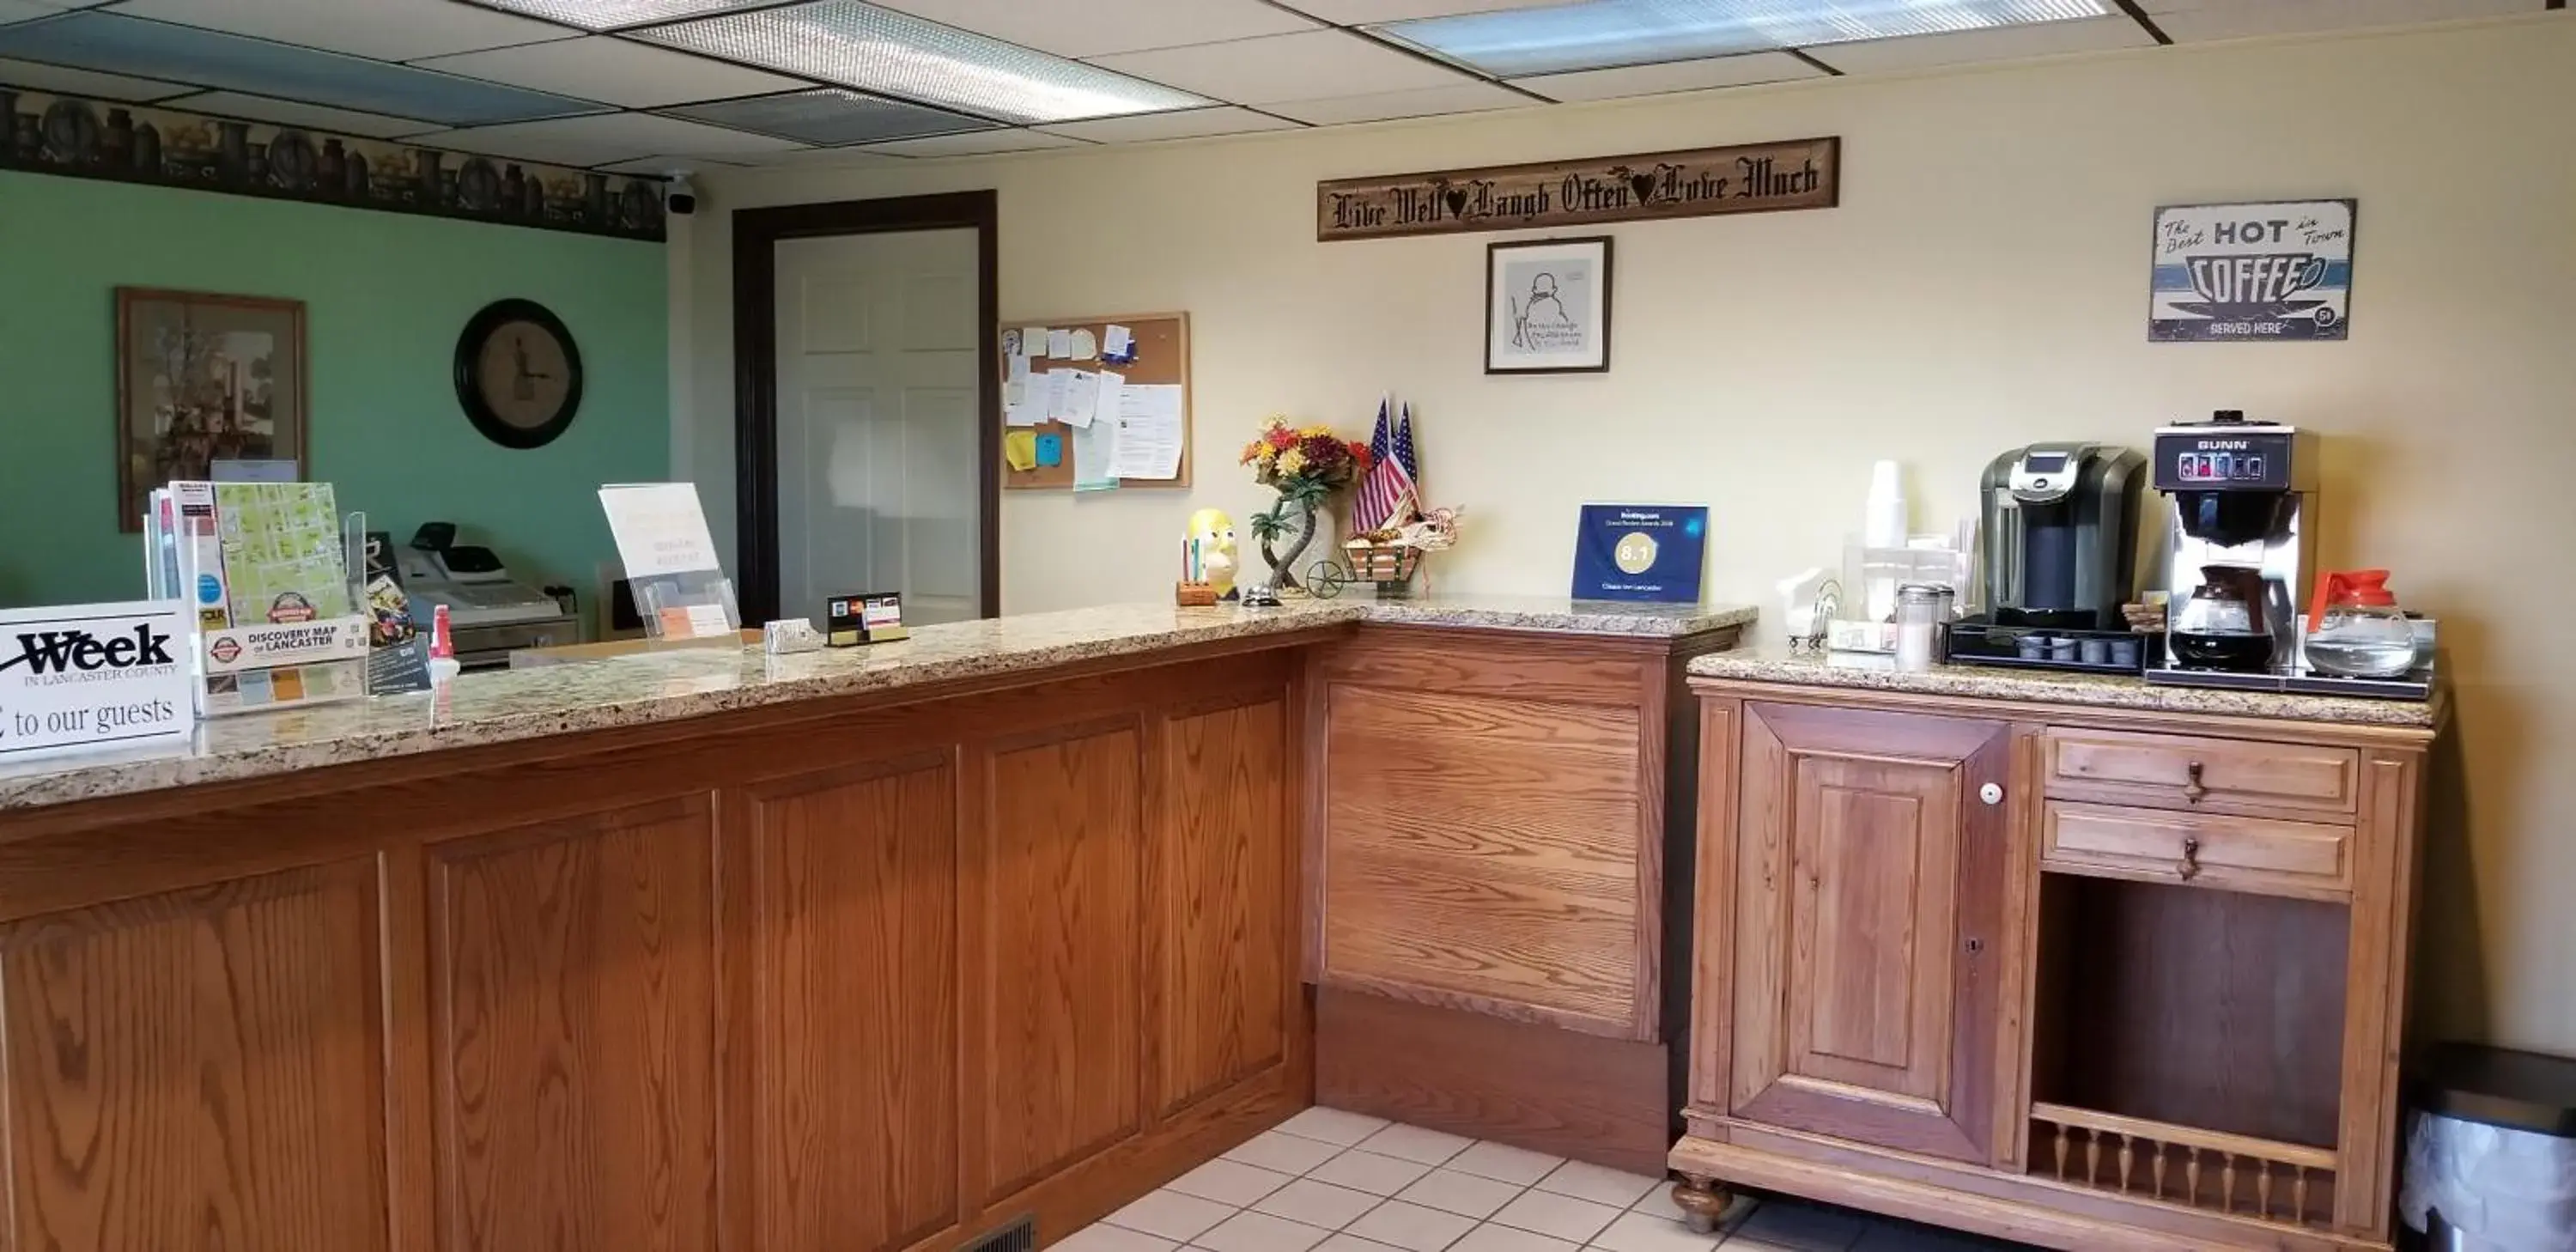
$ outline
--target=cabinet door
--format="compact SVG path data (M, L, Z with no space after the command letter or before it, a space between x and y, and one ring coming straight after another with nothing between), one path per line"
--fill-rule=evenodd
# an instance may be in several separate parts
M2002 905L2009 866L2007 806L1998 801L2008 773L2010 733L2006 723L1753 702L1745 706L1738 838L1732 1113L1746 1120L1964 1160L1986 1161L1992 1141L1999 984L2004 966ZM1979 794L1991 783L1998 803Z

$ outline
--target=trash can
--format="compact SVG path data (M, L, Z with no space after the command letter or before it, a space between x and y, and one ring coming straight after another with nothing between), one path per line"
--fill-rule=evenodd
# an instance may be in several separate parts
M2411 1099L2399 1207L2413 1246L2443 1252L2576 1252L2576 1060L2464 1043L2446 1043L2429 1052L2410 1077Z

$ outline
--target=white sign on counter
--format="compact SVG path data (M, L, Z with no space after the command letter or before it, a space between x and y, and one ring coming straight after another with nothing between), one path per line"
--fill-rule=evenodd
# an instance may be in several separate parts
M140 746L153 740L184 740L193 729L194 713L182 602L167 600L0 611L0 760L93 748Z
M628 579L639 580L656 576L718 571L719 561L693 484L686 483L608 485L599 494Z

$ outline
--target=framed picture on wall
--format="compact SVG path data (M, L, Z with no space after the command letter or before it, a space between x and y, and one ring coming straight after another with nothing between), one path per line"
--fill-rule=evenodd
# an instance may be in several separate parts
M1602 236L1490 244L1489 253L1485 373L1492 374L1547 374L1605 372L1609 369L1612 257L1612 238Z
M273 461L305 467L309 379L303 303L291 300L121 287L116 290L118 508L121 529L138 532L148 491L174 480L209 480L216 461Z

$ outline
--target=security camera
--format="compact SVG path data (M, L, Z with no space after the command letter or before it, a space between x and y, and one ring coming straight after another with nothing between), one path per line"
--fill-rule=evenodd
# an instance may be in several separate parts
M674 172L670 177L665 192L665 204L668 212L673 215L691 215L697 207L697 198L686 172Z

